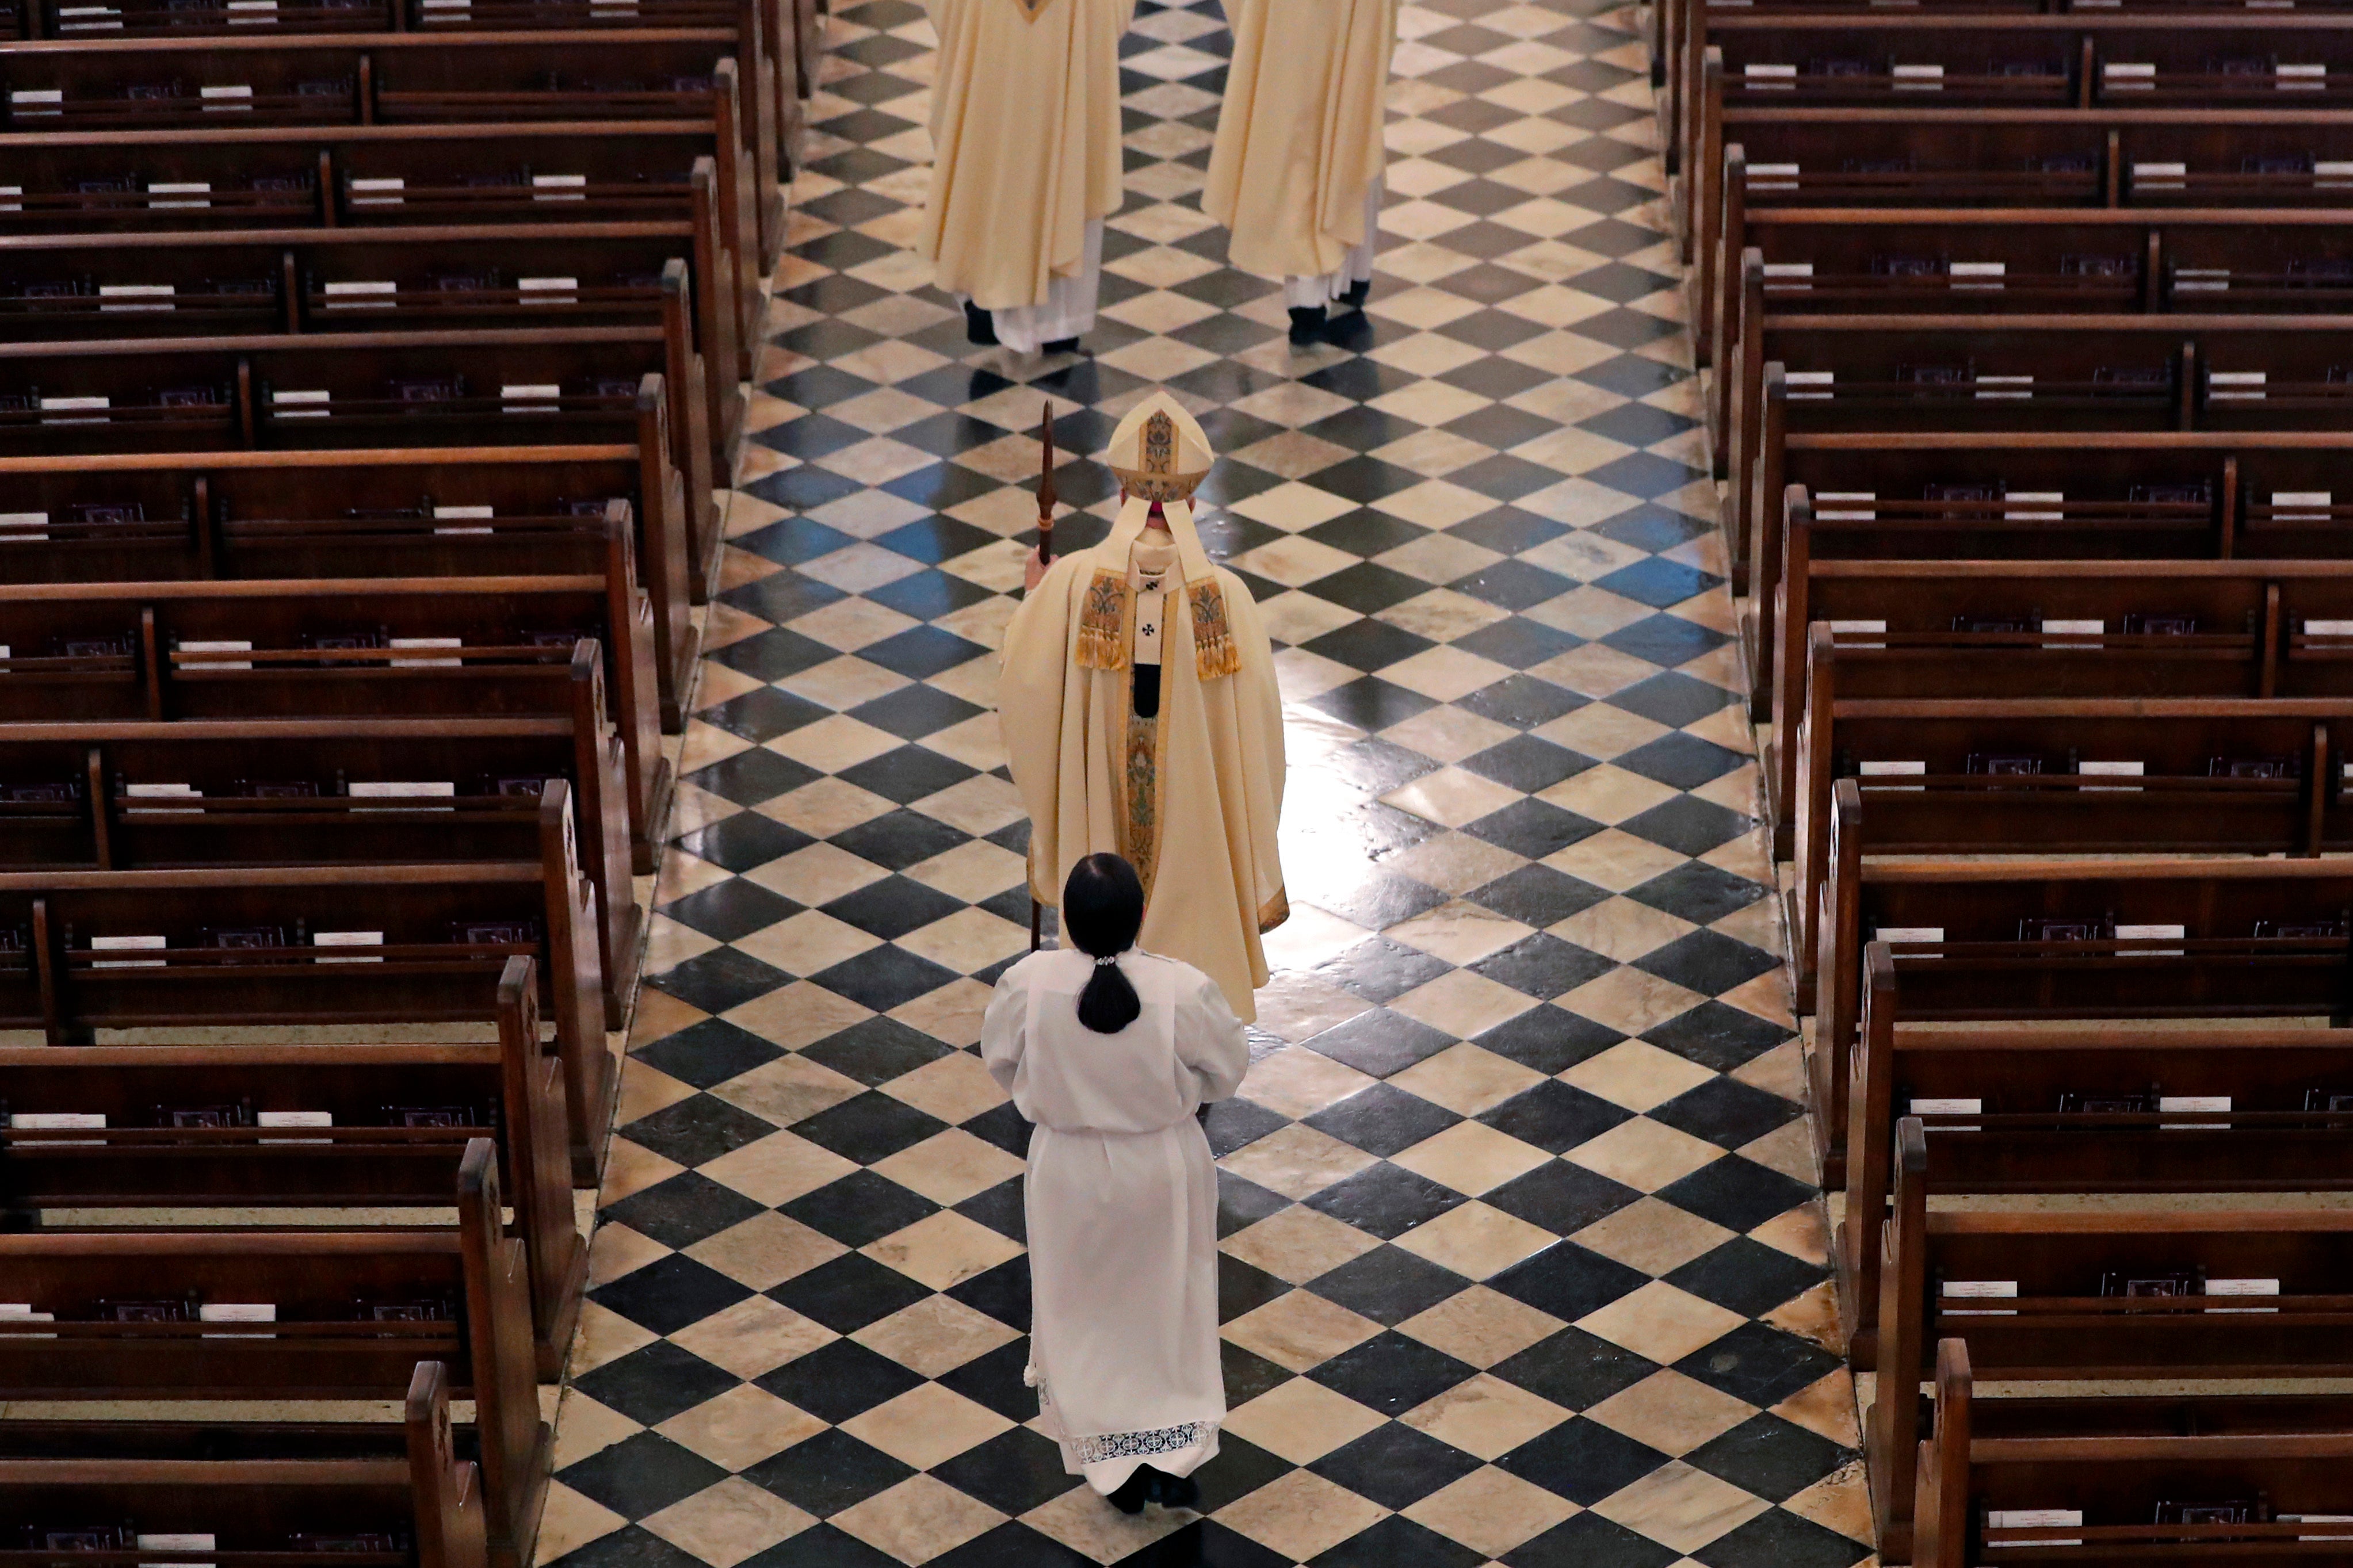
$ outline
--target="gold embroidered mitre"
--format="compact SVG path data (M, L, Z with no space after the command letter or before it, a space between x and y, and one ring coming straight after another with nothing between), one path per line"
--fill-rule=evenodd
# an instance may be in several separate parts
M1113 432L1106 457L1107 463L1132 498L1166 502L1189 499L1216 460L1199 424L1167 392L1156 391L1129 412Z

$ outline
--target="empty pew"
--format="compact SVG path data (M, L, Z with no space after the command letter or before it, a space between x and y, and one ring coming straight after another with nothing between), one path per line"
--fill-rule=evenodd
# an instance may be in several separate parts
M2037 1562L2214 1560L2271 1564L2333 1560L2353 1545L2343 1474L2353 1449L2353 1402L2327 1395L1976 1398L1967 1342L1954 1338L1937 1343L1933 1429L1920 1444L1912 1559L1925 1568L1955 1568L2002 1561L2022 1548Z
M596 704L584 700L578 717L477 719L259 720L0 724L0 869L79 867L105 869L197 866L540 859L560 866L567 837L596 897L607 1028L618 1028L637 972L643 921L630 879L623 753Z
M1929 1155L1916 1121L1899 1128L1896 1205L1889 1222L1879 1342L1881 1392L1866 1417L1864 1448L1882 1551L1908 1555L1917 1471L1918 1380L1930 1374L1939 1341L1963 1340L1978 1376L1989 1378L2329 1378L2353 1370L2348 1320L2353 1317L2353 1213L2326 1212L1928 1213L1923 1181Z
M601 694L624 746L632 843L651 845L673 782L656 734L648 610L614 600L611 580L602 575L42 584L14 588L0 605L0 722L45 721L65 702L92 719L145 720L421 716L573 715L577 729L582 698ZM620 642L609 660L598 650L605 637Z
M2353 868L2337 860L1863 858L1848 847L1860 830L1860 795L1849 779L1834 791L1831 869L1819 896L1817 1026L1808 1064L1826 1184L1842 1186L1855 1151L1845 1145L1866 943L1894 942L1907 1018L1986 1020L2342 1016L2353 1012L2353 994L2346 992L2346 921L2353 905Z
M0 1027L39 1030L50 1046L89 1041L98 1030L169 1029L221 1025L294 1026L494 1022L507 958L533 957L564 1067L574 1181L591 1185L600 1169L617 1076L605 1045L593 895L581 879L553 876L538 860L452 864L0 873Z
M502 1237L495 1154L488 1139L468 1145L454 1194L459 1223L453 1227L382 1227L351 1230L91 1230L0 1234L0 1277L29 1313L0 1317L0 1393L12 1401L403 1398L421 1361L445 1364L451 1397L472 1398L490 1560L501 1568L528 1565L549 1475L553 1432L540 1418L533 1363L530 1288L521 1241Z
M443 1362L418 1362L406 1390L403 1425L381 1428L266 1424L227 1426L141 1422L12 1421L0 1427L0 1538L26 1543L14 1551L131 1552L168 1538L171 1548L269 1554L269 1560L292 1563L334 1561L328 1553L414 1552L418 1568L489 1568L486 1506L480 1466L459 1453L448 1410L450 1375Z
M533 960L508 959L498 984L498 1041L480 1044L240 1044L0 1047L0 1212L35 1224L50 1210L447 1206L470 1141L493 1141L530 1272L538 1376L559 1378L583 1298L587 1256L574 1218L562 1061L542 1045Z
M687 607L685 485L663 449L659 395L640 385L637 445L110 455L58 458L0 458L12 511L0 524L0 584L390 576L497 576L596 574L645 585L650 616L655 692L664 730L680 729L693 635ZM627 510L620 529L607 517L617 504Z

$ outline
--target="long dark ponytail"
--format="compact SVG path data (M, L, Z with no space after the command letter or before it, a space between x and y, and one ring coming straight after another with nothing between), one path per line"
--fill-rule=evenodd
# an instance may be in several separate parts
M1076 862L1066 882L1061 910L1062 931L1072 946L1096 959L1093 973L1079 999L1077 1014L1082 1024L1096 1033L1120 1033L1140 1015L1141 1004L1134 986L1113 960L1134 945L1144 912L1144 893L1135 869L1119 855L1098 852Z

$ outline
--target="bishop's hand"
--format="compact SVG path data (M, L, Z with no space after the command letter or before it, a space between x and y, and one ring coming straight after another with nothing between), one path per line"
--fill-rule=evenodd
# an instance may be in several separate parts
M1049 563L1034 547L1025 561L1024 591L1026 595L1035 591L1049 569Z

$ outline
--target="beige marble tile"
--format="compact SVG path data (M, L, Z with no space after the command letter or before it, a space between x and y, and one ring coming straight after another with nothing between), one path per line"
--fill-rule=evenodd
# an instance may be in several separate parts
M882 1086L883 1092L952 1124L961 1124L1008 1100L977 1056L960 1050L956 1054L940 1058Z
M1304 1198L1376 1163L1375 1157L1305 1125L1294 1122L1228 1155L1221 1163L1227 1170L1294 1200Z
M1398 1246L1466 1278L1482 1280L1552 1245L1556 1238L1547 1231L1479 1202L1459 1206L1399 1236Z
M1439 1394L1400 1417L1401 1422L1490 1462L1570 1417L1572 1412L1502 1379L1482 1373Z
M755 1295L673 1333L671 1341L710 1363L746 1379L756 1378L839 1337L834 1331L765 1297Z
M1874 1538L1868 1486L1862 1465L1857 1459L1784 1501L1781 1506L1799 1516L1866 1544Z
M628 1520L558 1481L549 1482L533 1561L542 1568L566 1554L627 1526Z
M1468 1042L1456 1045L1391 1077L1391 1083L1466 1117L1479 1114L1542 1080L1541 1074Z
M1377 613L1376 618L1435 641L1450 641L1508 618L1508 612L1451 588L1436 588Z
M1521 1352L1567 1326L1562 1321L1482 1286L1472 1286L1398 1325L1399 1332L1476 1367L1485 1369Z
M1639 1035L1678 1016L1707 1000L1704 995L1630 966L1612 971L1556 998L1557 1005L1626 1035Z
M1548 928L1550 934L1620 963L1630 963L1698 929L1687 921L1623 897L1609 899Z
M1510 740L1515 732L1508 727L1451 705L1440 705L1382 731L1385 738L1442 763L1452 763Z
M1296 1470L1227 1506L1214 1516L1219 1522L1296 1562L1305 1562L1377 1522L1388 1510L1306 1470Z
M655 1428L663 1436L703 1458L732 1471L741 1471L826 1429L826 1423L747 1382L667 1420Z
M872 1165L876 1173L944 1206L949 1206L1021 1174L1025 1162L957 1127L952 1127Z
M1653 1276L1663 1275L1731 1240L1736 1233L1656 1198L1646 1196L1577 1231L1570 1239L1591 1250Z
M1577 1327L1667 1366L1739 1327L1746 1319L1657 1279L1579 1320Z
M1028 950L1029 931L983 909L968 907L898 939L897 945L957 973L967 974L988 967Z
M1370 1087L1377 1079L1312 1050L1293 1045L1272 1052L1251 1064L1240 1091L1242 1098L1293 1119L1308 1116Z
M1470 1473L1402 1510L1408 1518L1490 1558L1498 1558L1580 1512L1578 1506L1548 1490L1490 1466Z
M1377 1239L1345 1222L1296 1204L1240 1230L1221 1242L1219 1249L1253 1267L1295 1285L1303 1284L1377 1247Z
M1391 1163L1473 1197L1550 1161L1547 1152L1477 1121L1466 1120L1391 1157Z
M1449 827L1460 827L1488 816L1521 798L1519 792L1461 767L1447 766L1417 779L1380 797L1384 803Z
M1288 1370L1303 1373L1380 1333L1380 1324L1306 1291L1294 1289L1224 1324L1222 1337Z
M850 1339L927 1377L937 1378L979 1355L1020 1337L1008 1326L947 1296L935 1294L852 1333Z
M856 1172L857 1164L789 1132L780 1131L698 1166L701 1173L772 1208Z
M728 1021L787 1049L796 1049L835 1034L872 1015L867 1008L804 980L790 984L731 1009L723 1015Z
M860 1503L831 1516L830 1522L889 1557L908 1563L923 1563L993 1529L1008 1516L928 1474L918 1474Z
M741 952L789 973L816 973L881 944L879 938L815 909L807 909L771 926L739 938L733 945Z
M1751 1238L1820 1268L1829 1266L1829 1235L1824 1215L1819 1205L1805 1203L1747 1232Z
M1683 1058L1640 1040L1629 1039L1569 1068L1559 1075L1562 1080L1634 1111L1646 1111L1712 1079L1715 1073Z
M929 1468L1010 1428L1013 1422L936 1383L926 1383L841 1423L842 1431L917 1468Z
M1027 874L1025 858L977 837L947 851L909 868L905 873L910 879L969 902L978 902L1006 889L1021 886Z
M1625 1122L1567 1152L1563 1158L1642 1192L1653 1192L1722 1157L1723 1152L1715 1145L1650 1120L1639 1118Z
M608 1205L679 1173L685 1168L617 1134L609 1142L603 1183L599 1192L599 1204Z
M572 1375L579 1375L653 1342L658 1337L635 1323L592 1300L584 1302L567 1364Z
M1455 969L1389 1002L1389 1008L1457 1038L1473 1038L1540 1005L1533 997L1467 969Z
M1588 837L1546 858L1544 864L1577 879L1614 891L1623 891L1684 865L1684 856L1614 827Z
M1670 1369L1663 1369L1585 1411L1586 1416L1672 1457L1681 1457L1749 1419L1755 1413L1755 1406Z
M639 1423L600 1404L574 1387L564 1389L558 1406L553 1459L554 1468L560 1470L644 1430Z
M1738 1488L1677 1461L1663 1466L1594 1506L1594 1511L1673 1550L1692 1553L1767 1510L1771 1505Z
M617 1094L614 1120L616 1125L624 1126L698 1093L694 1087L667 1076L644 1060L628 1062Z
M1838 1444L1852 1447L1860 1442L1860 1426L1855 1378L1843 1365L1773 1406L1773 1412Z
M773 1209L752 1216L683 1249L687 1255L754 1289L763 1291L847 1252L843 1244Z
M1458 832L1439 835L1389 857L1382 864L1388 868L1453 895L1467 893L1505 875L1525 863L1520 856Z
M1022 1253L1020 1245L952 1210L944 1210L860 1249L867 1256L937 1290L945 1290Z

